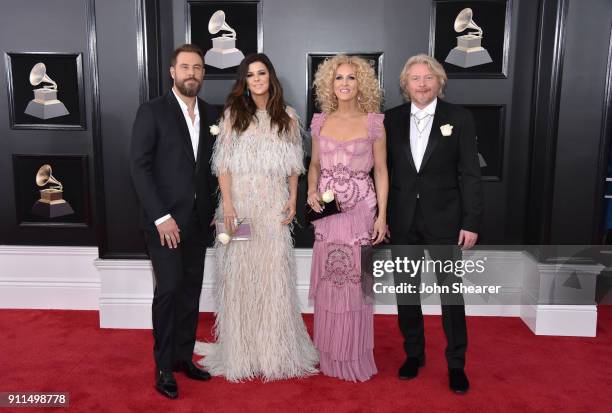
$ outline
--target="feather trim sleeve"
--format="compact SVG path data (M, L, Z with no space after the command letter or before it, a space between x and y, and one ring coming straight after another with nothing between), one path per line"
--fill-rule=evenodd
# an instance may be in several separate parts
M226 111L218 126L220 130L215 140L213 148L213 152L211 160L211 167L212 173L216 176L230 172L230 165L231 165L235 134L231 126L229 111Z
M241 133L236 133L231 126L229 113L226 113L220 125L220 132L215 141L211 167L214 174L218 176L226 172L233 176L246 175L255 175L282 176L299 175L305 172L301 132L298 119L294 111L287 109L292 121L289 129L279 136L278 129L272 126L267 115L260 114L261 118L251 124L249 128Z
M300 175L305 172L302 133L299 118L293 108L287 106L287 112L291 118L291 126L289 131L289 135L286 140L288 147L287 149L288 153L286 158L288 175Z

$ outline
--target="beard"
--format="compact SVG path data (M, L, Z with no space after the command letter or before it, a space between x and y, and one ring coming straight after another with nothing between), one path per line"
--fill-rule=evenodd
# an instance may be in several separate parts
M201 88L202 83L194 78L190 78L182 81L175 80L175 84L180 93L188 97L193 97L197 96ZM195 81L188 84L186 83L191 80Z

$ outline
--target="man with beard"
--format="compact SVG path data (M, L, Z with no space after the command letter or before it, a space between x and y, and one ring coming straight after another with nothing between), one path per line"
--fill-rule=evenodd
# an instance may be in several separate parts
M142 208L141 221L147 251L153 266L155 282L152 312L156 374L156 390L171 399L178 398L178 387L172 371L183 371L190 379L209 380L211 375L194 365L192 358L199 312L199 301L203 278L205 250L211 239L210 225L215 205L214 199L217 183L210 170L210 160L213 142L209 127L217 122L219 112L197 97L204 78L204 59L202 50L195 45L185 44L176 49L172 55L170 73L173 80L173 89L164 95L141 105L134 121L131 145L131 175Z

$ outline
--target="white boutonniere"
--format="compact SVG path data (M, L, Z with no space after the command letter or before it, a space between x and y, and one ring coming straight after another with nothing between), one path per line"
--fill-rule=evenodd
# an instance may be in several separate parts
M209 131L211 135L216 136L220 133L220 129L218 125L216 124L214 124L209 127Z
M443 136L450 136L452 133L453 126L449 124L445 124L440 127L441 132Z

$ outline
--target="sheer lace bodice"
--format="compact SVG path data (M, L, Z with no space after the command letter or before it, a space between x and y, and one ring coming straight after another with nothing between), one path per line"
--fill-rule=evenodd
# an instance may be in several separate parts
M329 189L333 190L343 210L348 210L353 208L360 202L365 200L370 208L376 206L376 200L373 183L369 173L373 166L374 161L372 148L373 142L382 136L382 125L384 115L371 113L368 116L368 136L356 138L345 141L340 141L320 134L325 118L325 114L315 114L312 121L311 128L313 139L317 139L319 146L319 155L321 166L321 173L319 183L319 191L323 192Z

